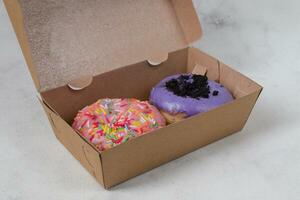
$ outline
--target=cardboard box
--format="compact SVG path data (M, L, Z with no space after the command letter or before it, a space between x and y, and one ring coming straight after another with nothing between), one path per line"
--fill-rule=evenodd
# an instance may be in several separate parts
M106 189L167 162L238 131L243 128L262 89L258 84L214 58L195 48L189 47L191 43L200 38L202 34L201 28L191 0L169 0L153 1L147 0L111 1L107 0L91 1L52 1L4 0L7 9L31 74L41 98L41 102L49 119L56 137L70 152ZM194 116L151 132L108 150L100 152L79 134L71 128L72 121L78 111L85 106L94 102L100 98L109 98L132 97L147 101L152 87L165 77L174 74L193 71L196 66L205 67L209 79L218 81L230 90L234 96L235 100L208 112ZM75 82L75 87L88 86L78 91L71 90L66 84ZM161 63L155 67L151 67L149 63ZM93 76L92 82L88 78Z

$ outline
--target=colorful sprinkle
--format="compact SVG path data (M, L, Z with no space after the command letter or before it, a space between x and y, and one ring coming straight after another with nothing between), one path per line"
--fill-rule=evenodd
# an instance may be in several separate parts
M111 148L127 141L135 137L139 136L156 129L165 126L166 122L157 109L146 101L140 101L136 99L100 99L95 103L80 110L74 120L72 127L77 130L101 151Z

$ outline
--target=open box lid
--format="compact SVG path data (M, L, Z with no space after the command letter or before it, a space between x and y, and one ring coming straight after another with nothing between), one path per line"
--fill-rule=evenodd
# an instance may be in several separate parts
M71 81L88 76L94 76L124 66L147 60L156 60L167 58L168 53L185 48L191 43L199 39L202 35L200 24L193 6L192 0L94 0L79 1L60 0L4 0L26 60L37 88L39 92L65 85Z

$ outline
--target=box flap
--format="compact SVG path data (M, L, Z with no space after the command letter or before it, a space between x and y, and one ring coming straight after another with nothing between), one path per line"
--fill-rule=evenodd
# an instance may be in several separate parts
M62 0L58 1L50 0L5 0L6 7L12 21L26 60L39 91L43 91L64 85L73 80L86 76L95 75L127 65L147 60L160 54L164 54L184 48L201 37L202 33L198 19L191 0L161 0L157 1L149 0L98 0L76 1Z

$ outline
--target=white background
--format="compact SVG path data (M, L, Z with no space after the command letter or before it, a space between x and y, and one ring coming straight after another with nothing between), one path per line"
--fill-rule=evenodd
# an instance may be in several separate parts
M55 138L44 113L36 97L36 92L2 2L0 2L0 164L0 199L18 200L25 199L139 199L208 199L253 200L260 199L275 200L280 199L293 200L300 199L300 82L300 0L194 0L204 31L204 36L195 46L218 58L259 83L265 88L246 126L243 131L162 166L118 186L106 192L83 168Z

